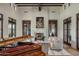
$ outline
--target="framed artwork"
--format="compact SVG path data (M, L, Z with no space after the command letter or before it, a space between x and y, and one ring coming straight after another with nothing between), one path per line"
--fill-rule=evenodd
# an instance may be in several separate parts
M36 28L44 28L44 17L36 17Z

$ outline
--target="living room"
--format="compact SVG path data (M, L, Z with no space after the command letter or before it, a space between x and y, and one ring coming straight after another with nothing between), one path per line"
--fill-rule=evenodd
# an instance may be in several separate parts
M48 40L51 33L53 32L55 36L56 36L66 43L68 46L74 48L72 49L77 49L79 48L78 43L78 38L75 38L78 36L78 32L76 31L78 31L77 26L78 28L78 22L77 24L78 19L79 11L78 12L79 8L78 3L28 3L30 4L26 3L0 3L0 13L1 17L0 22L1 22L0 24L2 24L4 25L1 25L0 30L0 34L2 38L0 39L1 41L5 40L9 38L13 38L25 35L30 35L34 37L32 38L31 39L22 41L23 42L35 42L35 39L37 39L41 41L41 43L47 43L48 45ZM65 27L67 24L68 28L65 29L70 29L71 30L66 30L68 32L66 32L68 35L66 37L65 31L65 30L64 31ZM60 43L63 45L64 47L64 43ZM65 37L67 38L66 40ZM64 40L63 39L64 37ZM71 45L68 45L69 44ZM46 47L47 49L47 46Z

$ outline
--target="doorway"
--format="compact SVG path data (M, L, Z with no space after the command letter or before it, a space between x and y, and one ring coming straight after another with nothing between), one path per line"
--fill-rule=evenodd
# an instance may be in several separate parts
M57 35L57 20L49 20L48 23L48 36L52 35L50 34L53 33L56 37Z
M71 17L68 18L63 21L63 39L64 43L65 43L70 46L71 46Z
M77 17L77 21L76 25L77 23L77 28L76 26L77 30L77 48L79 51L79 12L76 16Z

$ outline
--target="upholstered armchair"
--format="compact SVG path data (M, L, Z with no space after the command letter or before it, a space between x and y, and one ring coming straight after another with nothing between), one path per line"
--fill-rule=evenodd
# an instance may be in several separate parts
M63 40L58 38L55 38L55 39L49 42L50 46L51 49L55 50L59 50L63 49Z

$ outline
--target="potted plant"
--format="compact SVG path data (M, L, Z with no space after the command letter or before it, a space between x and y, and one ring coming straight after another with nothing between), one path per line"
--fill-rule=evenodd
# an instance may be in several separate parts
M44 42L45 36L43 34L41 37L41 41L42 39Z

